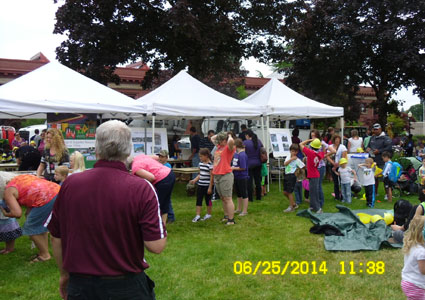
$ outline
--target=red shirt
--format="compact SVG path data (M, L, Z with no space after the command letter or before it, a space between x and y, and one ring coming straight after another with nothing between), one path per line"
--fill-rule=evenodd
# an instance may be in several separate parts
M225 147L219 146L218 146L214 154L214 159L213 174L216 175L224 175L232 172L231 165L231 161L232 163L233 156L236 150L235 146L232 151L228 148L228 145L223 146Z
M33 175L23 174L15 177L7 184L6 188L13 187L18 190L18 200L17 198L19 204L30 208L35 207L39 207L43 206L49 202L59 193L60 187L58 184L39 178Z
M95 165L93 169L70 176L62 185L53 209L52 218L48 226L49 230L53 237L61 238L63 262L64 269L70 272L101 276L115 276L130 273L138 273L149 267L144 260L144 241L153 241L166 237L166 231L161 219L158 201L155 191L151 184L147 181L128 173L124 164L120 162L99 160Z
M320 176L318 169L319 162L324 158L324 152L317 152L306 147L305 148L304 146L303 151L307 158L307 177L310 178L319 178Z

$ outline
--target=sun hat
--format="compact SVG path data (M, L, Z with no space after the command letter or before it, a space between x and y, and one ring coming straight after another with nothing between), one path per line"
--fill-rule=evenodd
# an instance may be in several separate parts
M346 164L348 162L346 158L341 158L339 161L339 165Z
M315 149L317 149L321 148L321 141L317 138L313 140L310 144L311 147Z

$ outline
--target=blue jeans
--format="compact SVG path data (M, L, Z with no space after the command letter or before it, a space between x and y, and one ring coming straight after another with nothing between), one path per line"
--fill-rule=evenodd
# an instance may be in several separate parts
M113 278L71 273L67 289L68 293L68 300L85 300L122 299L138 299L155 300L154 288L155 284L144 272L134 274L129 274Z
M303 197L302 193L303 195L302 181L297 181L295 185L294 190L296 200L296 204L299 205L302 203Z
M192 167L199 167L200 160L199 153L195 153L193 157L192 158ZM193 173L192 175L192 179L196 178L198 174L197 173Z
M327 165L323 166L318 169L320 174L319 183L319 200L320 208L322 208L324 204L324 195L323 188L322 186L324 177L326 173L326 166Z
M343 202L350 203L351 203L351 184L349 183L341 183L341 193L342 191Z
M175 221L175 215L173 210L172 203L171 199L170 198L169 207L168 216L168 220L173 221Z
M317 211L320 209L319 198L319 186L320 178L318 177L316 178L310 178L309 180L310 204L310 208L315 211Z

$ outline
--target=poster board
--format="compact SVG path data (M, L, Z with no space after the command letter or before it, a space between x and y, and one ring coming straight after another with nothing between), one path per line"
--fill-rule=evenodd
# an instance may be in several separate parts
M137 156L139 154L145 154L145 147L146 147L148 155L152 154L152 128L146 128L147 140L145 146L145 128L131 128L133 145L132 154L133 156ZM166 128L155 128L155 148L153 154L157 154L162 149L168 150L167 132Z
M271 149L275 158L278 157L283 157L290 156L290 152L289 148L292 143L292 141L290 129L273 128L269 128L269 132Z
M81 114L59 113L48 113L47 118L48 128L56 128L62 132L65 144L69 151L70 155L75 151L81 152L84 158L86 168L92 168L96 162L95 147L95 135L97 123L97 114Z

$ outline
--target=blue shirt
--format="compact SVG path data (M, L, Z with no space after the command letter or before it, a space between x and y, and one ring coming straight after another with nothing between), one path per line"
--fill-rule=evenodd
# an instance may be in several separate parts
M248 167L247 163L248 159L247 155L244 150L239 153L235 153L233 158L232 165L234 167L238 167L243 169L245 169L241 171L237 171L235 170L233 171L235 180L236 179L245 179L249 178L248 173Z

